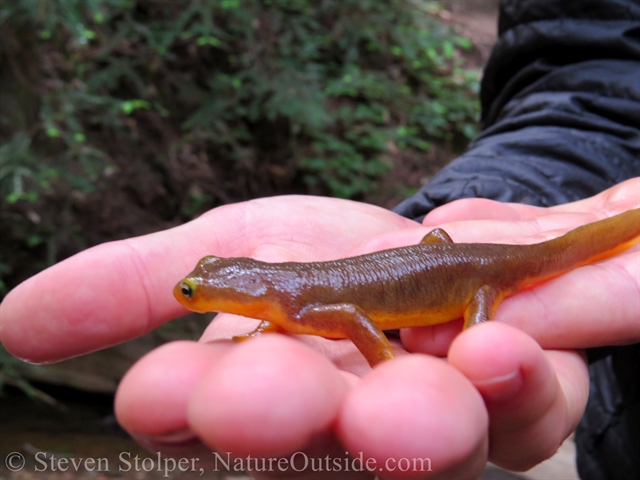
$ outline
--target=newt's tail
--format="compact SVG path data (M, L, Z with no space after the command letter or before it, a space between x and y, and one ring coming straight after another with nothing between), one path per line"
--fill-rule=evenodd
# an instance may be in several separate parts
M636 243L640 242L640 209L634 209L612 217L577 228L560 237L537 245L544 246L543 250L550 262L549 269L550 276L554 276L578 267L611 257L629 248Z

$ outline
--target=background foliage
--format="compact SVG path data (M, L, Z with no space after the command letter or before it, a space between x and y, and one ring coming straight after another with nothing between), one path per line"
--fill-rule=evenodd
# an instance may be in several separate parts
M420 0L34 0L3 1L0 11L0 104L0 293L38 270L81 249L104 240L143 233L179 223L217 204L277 193L317 193L365 200L398 155L426 153L432 142L474 136L477 113L477 71L463 69L460 52L471 45L437 19L438 4Z

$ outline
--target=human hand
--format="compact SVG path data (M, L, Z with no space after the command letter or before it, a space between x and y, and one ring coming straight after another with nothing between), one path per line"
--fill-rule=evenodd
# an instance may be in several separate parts
M583 410L587 387L585 364L575 352L543 352L530 337L497 322L476 327L459 336L452 345L449 365L435 358L420 355L394 360L370 372L349 342L304 338L304 344L277 335L236 346L218 339L251 330L245 319L221 315L211 326L199 344L180 342L158 349L135 366L122 383L117 402L119 419L143 443L182 456L202 450L199 440L221 452L232 450L240 456L285 455L297 450L321 459L328 455L340 458L345 449L377 460L380 467L387 458L430 458L431 475L459 478L476 475L486 461L488 439L491 444L491 458L508 467L522 468L545 458L572 429ZM332 258L401 244L416 243L426 231L415 224L374 207L328 199L283 198L225 207L182 227L158 234L95 248L53 268L9 294L0 311L3 343L17 355L37 361L55 360L124 340L151 329L180 311L168 299L173 284L205 254L256 256L268 260L308 260ZM461 223L445 227L456 240L490 241L502 232L504 240L528 236L544 215L530 215L529 220L515 224L489 221L473 230ZM427 327L402 333L410 350L443 353L451 331ZM514 213L495 204L485 210L514 220ZM424 472L400 472L396 470L385 477L424 477ZM576 225L595 220L584 216L588 208L578 211ZM538 319L523 319L525 329ZM482 392L488 411L477 392ZM317 351L333 360L328 363ZM463 210L453 210L452 219ZM328 478L325 470L317 477Z

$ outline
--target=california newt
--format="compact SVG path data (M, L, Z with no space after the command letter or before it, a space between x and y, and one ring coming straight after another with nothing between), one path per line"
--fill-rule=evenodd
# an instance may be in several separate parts
M617 254L640 240L640 208L634 210L577 228L558 238L532 245L454 243L444 230L436 229L425 236L419 244L331 261L302 263L295 262L267 263L249 258L224 258L209 256L203 258L192 272L174 287L174 296L187 309L198 312L216 311L241 315L263 320L254 331L238 338L243 339L271 331L286 331L298 334L311 334L331 338L349 338L372 366L394 357L390 345L382 330L438 324L464 317L464 328L492 319L498 305L506 296L579 267Z

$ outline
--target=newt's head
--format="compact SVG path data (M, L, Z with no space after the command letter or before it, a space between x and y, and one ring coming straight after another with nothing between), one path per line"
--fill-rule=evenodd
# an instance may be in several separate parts
M264 310L269 286L264 274L263 263L249 258L223 258L212 256L202 258L193 271L175 286L173 292L176 299L189 310L202 313L215 311L220 312L232 313L259 318L256 314Z

